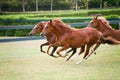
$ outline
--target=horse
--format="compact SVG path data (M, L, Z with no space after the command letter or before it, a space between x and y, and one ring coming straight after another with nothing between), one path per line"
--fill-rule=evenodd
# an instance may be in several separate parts
M58 55L64 58L66 56L61 55L60 52L65 50L71 47L74 48L84 48L85 44L86 45L86 49L85 53L83 57L83 59L87 59L87 56L89 53L90 48L100 40L101 36L100 32L93 28L87 28L77 29L73 28L70 26L59 20L50 20L45 26L41 33L41 35L44 35L52 32L56 35L57 39L55 43L49 45L47 52L48 55L49 53L49 49L52 47L57 46L61 46L61 48L60 49L56 51ZM81 60L77 62L78 64L82 61ZM85 51L81 51L79 54L79 55L83 52Z
M96 29L102 33L103 33L103 36L107 38L107 37L111 37L117 40L120 41L120 30L116 30L111 27L109 24L109 22L104 17L100 17L98 18L98 16L96 16L95 18L93 18L93 20L91 20L87 27L91 27ZM105 23L105 22L107 22ZM106 24L107 23L107 24Z
M99 31L103 34L102 36L107 39L111 39L112 41L113 42L109 41L108 42L108 43L113 44L120 44L120 30L116 30L112 28L107 20L103 17L97 17L100 15L96 15L89 23L87 26L87 27L92 28L94 28ZM95 51L100 45L100 44L94 47L96 48L92 49Z
M37 23L34 27L30 32L29 35L33 36L34 35L38 33L42 33L41 32L46 24L48 23L44 21ZM40 45L40 51L44 53L46 52L44 51L43 51L42 47L45 46L46 46L55 42L56 41L56 37L55 34L51 33L47 34L46 33L47 42L43 44ZM53 55L57 48L57 46L56 46L54 47L53 48L53 49L50 55L50 56L55 57L57 57ZM68 53L70 52L73 51L73 54L76 53L76 49L72 49L67 52ZM67 60L69 60L68 58Z

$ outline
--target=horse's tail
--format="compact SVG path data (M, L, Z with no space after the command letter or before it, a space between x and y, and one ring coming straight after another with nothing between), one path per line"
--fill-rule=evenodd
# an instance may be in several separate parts
M120 44L120 41L117 40L111 37L105 38L101 37L100 40L101 41L104 43L106 43L111 45L115 45Z

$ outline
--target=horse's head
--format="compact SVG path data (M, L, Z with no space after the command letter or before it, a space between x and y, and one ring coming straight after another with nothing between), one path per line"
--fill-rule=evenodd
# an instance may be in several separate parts
M32 35L30 36L34 35L38 33L42 33L40 32L44 29L42 28L48 23L46 22L38 22L40 23L36 24L29 34L30 35Z
M47 22L47 24L45 24L43 29L41 33L41 36L47 35L47 34L51 33L53 29L52 29L51 25L52 27L53 20L49 20L51 21Z
M89 23L87 27L99 28L98 27L100 26L100 22L104 23L104 24L109 26L109 22L103 17L101 17L95 16Z
M70 27L61 21L61 19L57 19L55 20L50 20L45 26L41 33L41 36L46 35L52 32L53 33L57 35L59 35L65 32L63 31L69 28L72 28Z
M88 27L97 28L98 24L98 16L95 17L91 20L87 26Z

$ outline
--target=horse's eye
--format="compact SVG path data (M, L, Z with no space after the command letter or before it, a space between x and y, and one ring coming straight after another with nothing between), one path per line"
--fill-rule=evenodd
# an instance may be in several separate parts
M39 28L34 28L37 29Z
M44 26L40 24L39 26Z
M47 29L48 27L49 26L44 27Z
M90 22L93 23L95 22Z

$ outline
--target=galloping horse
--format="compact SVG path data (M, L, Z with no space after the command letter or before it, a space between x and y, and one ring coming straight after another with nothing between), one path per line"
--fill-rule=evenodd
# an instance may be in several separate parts
M97 17L100 15L96 16L90 21L90 22L87 27L91 27L96 29L102 33L104 38L109 39L113 40L111 41L113 42L109 41L108 43L115 44L120 44L120 30L116 30L114 29L110 26L108 21L103 17ZM100 44L96 46L95 45L94 52L100 45Z
M100 40L101 36L101 35L96 29L92 28L87 28L77 29L70 27L72 26L67 25L61 21L59 20L50 20L45 26L41 33L43 36L43 34L47 34L52 32L56 35L57 39L55 43L49 45L49 47L47 51L48 55L49 54L49 50L51 47L58 46L62 46L58 51L57 49L57 54L62 57L66 57L62 55L61 56L60 52L65 50L71 47L73 48L77 48L84 47L86 45L87 45L86 48L87 46L83 59L86 59L88 54L89 54L89 52L90 48ZM79 63L82 61L80 60L78 63ZM78 53L80 54L83 52Z
M103 36L107 38L107 37L111 37L117 40L120 41L120 30L116 30L111 27L109 24L109 22L104 18L103 17L100 17L98 18L98 16L96 16L95 18L93 18L93 20L91 20L87 27L93 27L93 28L96 28L98 31L100 31L101 33L103 33ZM107 22L105 23L105 22ZM107 24L106 24L107 23Z
M40 46L40 51L44 53L46 52L44 51L43 51L42 47L45 46L46 46L55 42L56 42L56 37L54 33L48 33L50 34L46 34L47 42L41 45ZM46 22L42 21L44 22L40 22L36 25L35 26L31 31L31 32L28 34L32 36L38 33L42 33L41 32L46 24L48 23ZM53 55L55 51L57 48L57 46L56 46L54 47L53 48L53 49L50 55L50 56L57 57ZM71 50L66 53L68 53L72 51L73 51L73 55L76 51L77 50L72 48Z

